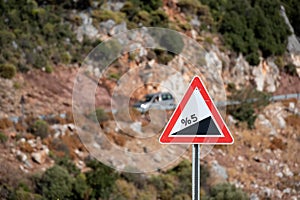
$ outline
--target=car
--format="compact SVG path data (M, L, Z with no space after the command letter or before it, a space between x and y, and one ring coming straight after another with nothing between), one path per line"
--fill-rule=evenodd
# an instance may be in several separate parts
M139 101L136 103L135 103L133 107L134 107L141 112L144 113L151 109L165 110L169 110L177 108L176 107L175 100L171 93L167 92L157 92L159 93L154 93L145 95L143 99L144 100Z

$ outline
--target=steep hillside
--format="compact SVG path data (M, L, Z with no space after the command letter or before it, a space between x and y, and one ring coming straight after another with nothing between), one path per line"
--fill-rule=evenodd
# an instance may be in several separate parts
M202 146L201 175L201 198L206 199L296 199L300 198L299 158L300 126L300 107L299 98L268 102L270 96L293 93L300 94L300 54L297 50L299 44L297 40L299 20L299 3L295 1L247 1L231 0L218 2L211 0L184 0L74 1L38 0L0 1L0 42L1 46L0 61L0 199L191 199L191 149L186 146L174 145L164 146L158 143L158 137L173 111L152 110L142 114L131 106L147 94L162 91L170 91L178 103L192 77L196 74L202 77L214 101L241 102L225 107L219 107L235 139L235 144L228 146ZM79 97L85 108L78 118L72 111L77 111L74 105L74 83L80 82L80 90L92 95ZM150 26L168 28L184 33L188 38L175 34L156 34ZM98 54L88 54L101 41L107 42L98 48ZM196 41L203 47L200 51L192 51ZM128 48L115 59L114 55L123 48ZM105 69L100 67L110 60L114 60ZM126 35L126 30L142 30L130 34ZM89 104L90 97L95 99L94 106ZM172 52L165 52L166 48L176 49ZM154 44L160 48L147 48ZM118 34L118 39L108 40ZM80 126L79 120L85 121L84 125ZM100 56L100 62L92 56ZM133 174L127 172L150 172Z

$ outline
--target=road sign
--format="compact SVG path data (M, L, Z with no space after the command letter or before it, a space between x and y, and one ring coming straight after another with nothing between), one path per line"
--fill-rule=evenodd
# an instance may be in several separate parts
M189 87L180 103L175 110L173 114L160 137L159 141L162 143L175 143L180 144L184 143L197 144L232 144L234 141L232 136L230 132L213 102L201 80L199 76L195 76L192 81Z

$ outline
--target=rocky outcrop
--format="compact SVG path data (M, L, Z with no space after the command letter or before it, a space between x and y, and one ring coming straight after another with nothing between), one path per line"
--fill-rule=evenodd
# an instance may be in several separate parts
M300 53L300 44L294 32L294 30L290 23L290 22L286 14L284 6L281 6L281 8L280 12L291 32L292 33L288 38L287 50L291 53Z
M279 81L278 83L279 75L279 70L275 63L273 61L269 60L263 60L257 67L253 67L252 73L254 81L256 85L256 89L259 91L275 92L277 87L278 87Z
M92 18L88 16L88 15L84 13L80 13L79 16L81 17L82 21L82 25L77 28L76 32L77 36L77 40L82 43L84 36L86 36L90 39L94 39L98 34L98 30L93 26L92 22Z

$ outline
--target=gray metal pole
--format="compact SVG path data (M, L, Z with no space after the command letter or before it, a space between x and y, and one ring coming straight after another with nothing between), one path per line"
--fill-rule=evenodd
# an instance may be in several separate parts
M192 200L200 200L200 145L198 144L193 144L193 152L192 173Z

